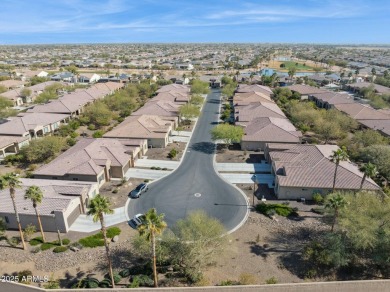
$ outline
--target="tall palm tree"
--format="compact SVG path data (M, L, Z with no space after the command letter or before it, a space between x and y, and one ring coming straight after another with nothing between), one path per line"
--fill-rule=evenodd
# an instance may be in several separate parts
M333 211L333 218L332 222L331 231L332 233L334 231L334 227L337 221L339 214L339 210L346 206L348 202L342 194L337 192L338 193L333 193L329 195L327 199L325 204L325 208Z
M115 210L111 209L111 204L108 198L98 194L90 201L89 210L87 213L88 216L93 216L93 221L95 222L100 221L101 226L101 230L103 235L105 245L106 253L109 269L109 273L111 280L112 284L112 288L115 288L114 278L113 277L112 262L111 262L109 246L107 239L107 233L105 224L104 219L104 214L113 214Z
M45 237L42 226L40 215L37 208L38 204L40 204L42 201L43 197L43 193L41 189L37 186L31 186L26 190L25 195L25 199L30 199L32 202L34 207L38 222L43 242L45 242Z
M9 188L10 192L10 196L13 204L16 220L17 222L23 248L25 251L26 247L23 234L23 233L20 222L20 218L18 213L16 204L15 199L15 189L21 187L21 183L19 179L16 175L15 173L8 173L0 177L0 189L2 189Z
M157 271L156 262L156 245L155 240L156 236L162 233L167 226L166 222L162 220L164 219L164 214L157 214L156 208L151 208L153 209L148 210L144 216L143 220L143 224L139 226L138 231L141 236L146 236L147 240L151 241L152 247L153 266L154 282L154 287L158 287Z
M330 158L335 164L335 169L333 183L332 192L336 191L335 190L337 174L338 167L341 161L347 161L349 157L346 149L345 146L343 146L337 150L333 151L333 153L330 157Z
M375 165L369 162L366 164L362 165L362 168L361 166L360 171L362 171L364 175L363 176L360 187L360 190L362 190L364 183L367 177L371 178L376 176L378 173L377 169Z

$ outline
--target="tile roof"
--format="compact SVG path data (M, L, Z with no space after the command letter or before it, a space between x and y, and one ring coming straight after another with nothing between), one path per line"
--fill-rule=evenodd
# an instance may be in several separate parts
M14 144L15 143L19 143L30 139L27 137L8 136L0 136L0 148L4 148Z
M382 94L390 94L390 88L388 87L373 83L367 82L357 82L359 83L348 84L348 87L358 89L367 88L372 86L377 93Z
M186 85L174 84L171 84L163 86L155 92L159 93L168 92L172 91L179 92L189 93L190 91L190 87Z
M249 93L258 92L262 93L267 96L270 97L273 93L271 89L269 87L261 85L252 85L240 84L237 89L236 92L239 93Z
M332 92L326 92L322 93L315 93L310 95L314 97L318 100L323 102L324 103L333 104L331 105L338 104L346 104L355 103L354 98L350 96L347 94L343 94Z
M80 140L77 144L66 151L49 163L43 166L33 173L37 175L58 176L63 176L71 174L82 175L98 175L102 171L104 167L110 165L123 167L129 162L130 158L129 150L130 152L133 147L129 147L126 140L108 139L101 139L85 138Z
M139 116L132 116L128 117L121 123L112 130L103 135L105 137L120 138L142 138L146 139L151 138L165 138L170 131L172 130L173 126L173 122L162 117L154 115L143 115Z
M301 132L296 130L296 129L287 118L259 117L261 118L256 118L249 122L244 128L245 134L242 138L242 141L274 142L296 143L300 142ZM241 123L236 123L239 125Z
M349 104L336 104L335 107L339 110L347 114L353 118L357 120L388 120L390 119L390 115L387 114L376 110L369 106L358 103L353 103Z
M236 105L243 105L255 102L259 102L263 103L265 102L274 103L274 102L269 95L259 92L249 92L245 93L236 93L233 97L233 103Z
M379 131L388 136L390 136L390 119L386 120L365 120L361 119L363 120L359 120L359 124L360 123L369 128L373 130L375 130Z
M269 152L270 157L274 164L280 186L294 187L326 188L331 189L333 185L333 180L335 168L335 164L329 158L333 151L339 148L335 145L307 145L298 144L290 146L289 150ZM342 161L338 169L336 184L336 189L359 189L363 175L359 170L357 166L348 161ZM364 183L363 188L365 189L376 190L381 189L369 177Z
M25 113L21 116L13 117L8 118L9 121L2 124L0 124L0 135L17 135L21 136L26 134L31 130L38 130L43 127L63 120L69 117L69 115L65 114L36 113Z
M169 101L162 100L158 101L153 101L153 100L148 102L142 107L135 112L132 113L132 115L137 116L146 114L147 115L169 116L174 117L178 117L179 115L179 109L180 105L176 103Z
M256 118L265 117L286 118L286 117L280 108L276 104L267 102L265 103L251 103L247 105L243 106L235 106L235 116L237 122L248 122Z
M287 86L287 88L288 88L292 91L298 92L299 94L304 95L319 93L325 93L329 91L306 85L300 84L294 84L296 85Z

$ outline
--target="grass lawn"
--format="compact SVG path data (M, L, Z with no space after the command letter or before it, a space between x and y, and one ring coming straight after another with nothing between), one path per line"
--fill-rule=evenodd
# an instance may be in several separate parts
M287 72L288 70L288 68L295 66L297 72L304 71L315 71L316 68L312 66L307 65L303 62L302 61L298 62L292 61L282 61L284 62L278 61L272 61L269 63L269 67L276 70L284 72L284 71ZM282 68L279 66L281 65L284 64L285 66L286 67Z

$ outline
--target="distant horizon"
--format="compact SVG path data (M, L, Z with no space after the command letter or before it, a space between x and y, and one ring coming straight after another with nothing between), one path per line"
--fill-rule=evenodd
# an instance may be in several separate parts
M2 8L0 12L0 45L98 44L139 43L180 43L260 43L352 45L385 45L390 44L390 35L387 30L390 25L390 0L352 0L348 1L332 0L302 0L298 1L284 0L264 0L260 1L250 0L237 1L229 0L216 0L212 2L203 0L173 1L141 0L137 2L126 0L97 0L92 3L86 0L72 0L60 1L38 0L33 3L23 0L2 0Z

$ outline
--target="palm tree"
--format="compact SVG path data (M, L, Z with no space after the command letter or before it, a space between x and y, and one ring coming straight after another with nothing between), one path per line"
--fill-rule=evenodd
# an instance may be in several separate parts
M23 234L23 233L20 222L20 218L18 213L16 204L15 199L15 189L21 187L21 183L19 179L16 175L15 173L8 173L0 177L0 189L2 189L9 188L10 192L10 196L13 204L16 220L17 222L23 248L25 251L26 247Z
M154 287L158 287L157 271L156 262L156 250L155 237L163 232L167 225L164 220L163 222L164 214L157 214L156 208L152 208L144 214L143 223L138 229L139 233L141 236L145 235L147 239L151 242L152 246L153 267L154 281Z
M332 192L336 191L335 190L337 174L338 167L341 161L345 161L348 160L349 157L345 147L345 145L337 150L333 151L333 153L330 157L330 158L336 165L335 164L335 169L333 183Z
M43 198L43 193L41 189L37 186L31 186L26 190L25 195L25 199L29 199L32 201L38 221L39 226L42 237L43 242L45 242L45 237L42 226L40 215L37 208L37 205L41 203Z
M362 171L364 175L363 176L360 187L360 191L361 189L362 191L363 185L367 177L371 178L376 176L378 173L377 169L375 165L369 162L366 164L362 165L362 168L361 166L360 171Z
M329 195L325 204L325 208L328 209L333 210L333 219L331 228L331 232L335 231L334 230L334 227L337 221L337 219L339 215L339 210L346 206L348 202L347 201L344 196L340 193L333 193Z
M111 204L108 198L98 194L90 201L89 210L87 213L88 216L93 216L93 221L95 222L100 221L101 226L101 230L103 235L105 245L106 253L109 269L109 273L111 280L112 288L115 288L115 285L113 275L112 265L110 257L109 244L108 244L106 228L104 220L104 214L113 214L115 210L111 209Z

